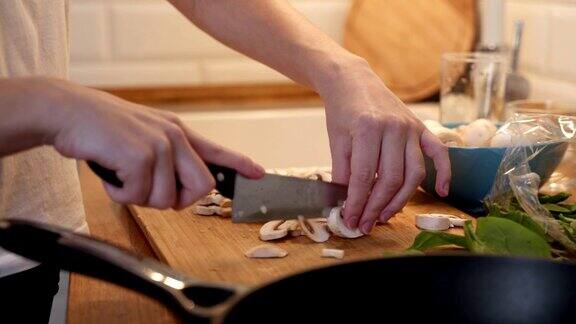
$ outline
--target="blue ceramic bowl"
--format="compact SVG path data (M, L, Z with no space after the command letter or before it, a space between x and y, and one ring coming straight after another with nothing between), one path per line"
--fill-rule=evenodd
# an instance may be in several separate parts
M442 199L450 204L469 213L478 215L484 213L483 201L490 191L496 177L497 171L507 148L497 148L489 147L477 148L449 147L449 155L451 166L452 176L449 195ZM542 184L546 181L558 166L568 146L567 141L549 144L541 144L542 151L530 162L530 169L540 176ZM421 186L426 192L436 195L435 188L436 171L432 159L426 158L425 163L427 175ZM447 125L447 127L455 127L458 125Z

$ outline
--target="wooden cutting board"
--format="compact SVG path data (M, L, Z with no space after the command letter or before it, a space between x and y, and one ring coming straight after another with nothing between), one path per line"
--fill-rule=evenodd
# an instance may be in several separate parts
M471 0L357 0L352 5L345 28L344 45L353 52L365 58L388 87L404 101L412 102L424 99L436 93L439 88L439 67L441 55L446 52L465 52L473 49L476 37L476 2Z
M306 237L291 238L275 242L280 247L288 251L288 256L281 259L249 259L244 256L244 252L252 247L263 243L258 239L260 224L234 224L229 219L216 216L198 216L193 214L191 208L180 211L167 210L163 211L133 206L129 206L132 214L160 259L171 266L192 276L203 280L251 285L259 284L301 271L325 265L334 264L339 262L380 257L386 252L403 250L410 246L419 231L414 224L414 216L418 213L448 213L468 218L465 214L419 191L405 208L403 212L395 217L386 225L378 225L370 235L357 239L344 239L333 236L326 243L314 243ZM345 250L346 255L343 260L320 258L322 248L335 248ZM461 233L461 229L451 229L450 232Z

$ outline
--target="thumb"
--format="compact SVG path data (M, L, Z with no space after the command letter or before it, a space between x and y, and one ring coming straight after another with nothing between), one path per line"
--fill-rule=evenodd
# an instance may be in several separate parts
M433 160L436 171L437 171L435 189L439 195L444 197L448 195L451 176L451 166L448 153L448 148L435 136L429 130L424 130L421 136L421 147L424 153Z

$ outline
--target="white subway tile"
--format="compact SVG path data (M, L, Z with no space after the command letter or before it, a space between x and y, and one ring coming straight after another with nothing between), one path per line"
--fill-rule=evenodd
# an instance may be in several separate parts
M552 74L572 81L576 81L576 6L557 5L552 9L550 37L551 39L549 49L550 53L549 60L549 69Z
M526 76L530 82L532 90L530 94L530 99L551 100L562 102L576 103L576 82L572 82L558 79L554 77L543 76L540 74L533 74L527 73Z
M115 58L124 60L137 59L168 59L208 57L221 57L240 56L232 50L225 47L198 29L166 1L161 3L147 2L139 4L133 3L120 3L112 5L113 52Z
M71 80L87 86L112 87L149 86L176 85L196 85L200 83L200 69L198 63L193 61L175 61L171 62L161 61L147 61L145 62L97 63L80 63L72 64L70 70L70 76Z
M290 3L316 26L336 41L341 44L343 43L344 27L351 4L352 0L334 0L326 1L316 0L312 1L308 0L302 1L303 0L298 1L292 0Z
M544 3L531 1L533 2L507 2L505 27L507 43L512 44L514 31L514 21L521 18L525 23L520 56L520 68L535 72L545 72L547 68L548 54L548 45L550 32L549 19L549 6Z
M107 22L107 14L105 5L102 3L97 3L82 1L71 1L69 14L70 24L70 41L71 61L100 60L108 59L110 52L109 32Z
M258 62L247 59L214 59L210 60L206 60L202 62L203 80L204 84L223 84L246 83L289 82L288 78L268 67Z

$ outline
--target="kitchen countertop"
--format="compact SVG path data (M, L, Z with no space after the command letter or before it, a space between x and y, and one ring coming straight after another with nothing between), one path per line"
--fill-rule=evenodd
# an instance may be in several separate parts
M105 323L109 324L120 323L172 323L177 321L173 315L162 305L158 302L140 294L101 281L76 274L72 274L70 280L67 320L70 323ZM145 256L155 257L154 253L126 208L111 201L106 194L98 178L82 162L79 170L87 219L92 235L110 242Z
M105 323L109 324L120 323L178 323L177 318L160 303L147 297L122 288L77 274L72 274L70 280L69 297L67 317L69 323ZM80 167L80 176L87 219L92 235L110 242L142 255L154 258L156 257L146 238L141 231L126 208L111 201L106 194L98 178L82 163ZM571 164L561 165L558 171L573 175Z
M100 323L104 322L108 324L121 323L168 323L177 322L176 317L160 303L150 298L117 286L77 274L71 274L67 315L67 322L72 323ZM89 170L85 164L81 162L79 170L87 221L92 235L148 257L157 258L140 229L131 216L127 208L111 201L105 192L98 178ZM434 118L438 108L433 104L416 105L418 111L423 112L427 118Z

